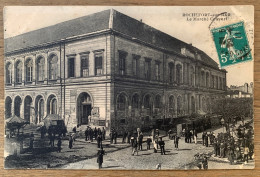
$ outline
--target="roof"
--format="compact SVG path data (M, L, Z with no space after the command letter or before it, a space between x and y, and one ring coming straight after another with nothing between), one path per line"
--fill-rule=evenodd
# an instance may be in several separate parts
M117 32L121 33L149 44L166 50L172 52L176 53L181 54L181 48L185 47L186 48L193 52L201 55L202 61L211 66L218 69L218 64L206 54L202 51L193 46L182 41L158 30L137 20L119 12L115 10L106 10L86 16L67 21L43 28L29 32L13 37L5 39L5 53L8 53L17 50L40 45L43 44L56 42L63 39L85 34L96 32L108 29L111 29Z
M21 49L46 43L49 43L61 40L66 38L75 36L94 32L103 30L108 28L109 24L110 10L106 10L101 12L100 12L67 21L43 28L29 32L13 37L5 39L5 53L14 51L15 50Z

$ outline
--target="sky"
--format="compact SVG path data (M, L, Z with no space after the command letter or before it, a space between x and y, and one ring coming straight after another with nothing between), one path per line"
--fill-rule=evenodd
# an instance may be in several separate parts
M118 11L143 22L153 27L200 49L206 53L219 64L216 50L210 30L210 29L223 26L241 21L244 21L249 44L253 55L254 49L253 45L254 39L254 11L253 6L215 6L209 7L205 6L201 7L177 6L145 6L86 6L14 6L4 7L4 38L12 37L20 34L55 24L61 22L98 12L104 10L113 8ZM234 85L242 85L246 82L248 83L253 82L253 61L250 61L223 68L227 70L227 86ZM224 12L231 13L227 20L223 20L226 16L219 16L222 20L216 20L211 24L210 16L207 20L205 14L219 14ZM195 15L204 15L199 17L194 21L191 13L198 13Z

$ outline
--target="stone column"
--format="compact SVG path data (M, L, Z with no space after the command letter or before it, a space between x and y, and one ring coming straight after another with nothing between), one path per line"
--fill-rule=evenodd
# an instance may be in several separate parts
M75 58L75 77L78 78L76 77L81 77L81 55L76 55Z
M45 68L44 73L45 71L44 75L45 73L45 78L44 83L47 84L49 79L48 77L49 73L48 75L49 72L48 67L48 56L49 58L48 54L48 50L45 55Z
M95 61L94 54L95 53L91 52L89 54L89 76L94 76L95 74Z
M37 72L36 67L36 54L34 54L32 58L33 65L32 78L32 84L34 84L35 86L36 82L36 70Z
M15 68L15 59L13 59L12 64L12 69L11 73L12 75L12 79L11 83L12 81L12 86L15 86L15 77L16 79L15 73L16 75Z
M24 87L26 79L25 76L26 78L25 64L25 57L24 55L22 62L22 84Z

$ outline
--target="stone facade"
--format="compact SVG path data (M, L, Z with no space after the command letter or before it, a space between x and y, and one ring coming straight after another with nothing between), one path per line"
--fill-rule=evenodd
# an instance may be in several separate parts
M40 123L48 114L59 114L61 118L65 120L65 125L71 128L77 125L83 127L87 125L94 126L105 126L108 131L112 128L121 129L133 127L150 127L158 120L166 118L175 118L190 115L194 113L211 113L211 100L222 96L226 89L226 71L218 69L218 67L208 63L207 60L214 61L201 51L188 44L182 45L181 50L177 53L114 30L113 25L109 24L108 30L100 31L82 36L72 36L54 43L23 48L5 53L5 114L7 118L13 115L19 116L34 124ZM113 14L118 12L111 10L109 20Z

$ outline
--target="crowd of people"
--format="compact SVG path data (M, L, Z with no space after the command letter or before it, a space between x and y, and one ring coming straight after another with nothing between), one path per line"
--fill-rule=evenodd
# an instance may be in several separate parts
M216 135L213 131L203 131L201 135L201 145L208 147L214 147L214 156L221 158L227 158L230 162L232 164L239 162L243 162L248 163L248 160L253 158L254 151L253 134L253 128L249 123L245 124L244 123L235 129L231 131L227 127L225 134L224 131ZM160 150L161 155L166 155L165 147L165 143L158 129L154 129L150 132L148 132L148 136L144 140L144 134L138 129L135 131L128 131L120 132L120 135L122 135L122 143L129 143L132 148L131 155L138 155L138 151L141 151L145 149L144 143L146 143L146 150L151 150L151 145L153 145L153 150L155 154ZM97 155L97 159L98 167L102 169L103 157L105 153L102 142L106 139L106 132L105 128L92 128L88 126L84 132L85 136L85 141L91 141L89 142L97 141L97 146L98 150ZM193 143L197 144L198 135L196 130L183 129L183 135L186 143ZM179 141L181 137L169 130L168 135L170 140L173 140L176 151L179 149ZM75 126L72 131L69 135L69 148L72 149L78 133ZM118 133L113 127L109 134L110 140L110 144L117 144ZM208 169L208 157L194 155L203 162L201 166L205 169ZM55 146L54 140L56 139L54 132L48 131L47 130L50 141L50 146L53 147ZM59 135L57 137L57 151L61 153L62 137L63 136ZM30 149L33 149L33 145L34 137L33 132L30 137ZM45 137L42 133L41 138Z
M252 160L253 155L254 153L253 132L253 128L248 124L246 125L241 125L237 128L235 132L230 133L232 132L227 131L226 133L220 133L216 136L214 136L214 139L212 144L214 148L214 155L219 157L222 158L228 158L231 164L242 162L248 163L248 159Z

